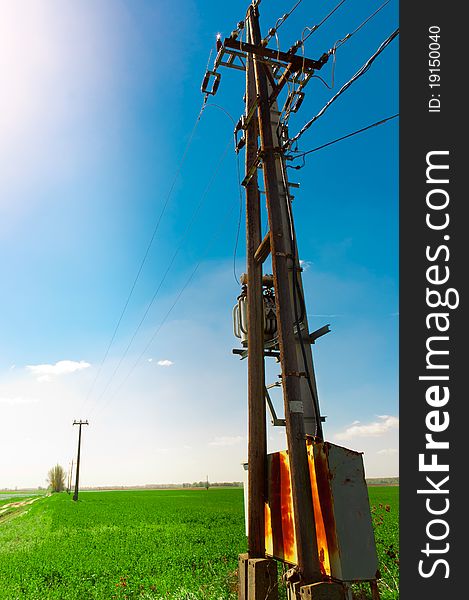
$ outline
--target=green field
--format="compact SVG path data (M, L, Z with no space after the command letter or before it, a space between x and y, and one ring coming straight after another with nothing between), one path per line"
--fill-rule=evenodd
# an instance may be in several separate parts
M380 569L382 578L379 583L379 587L382 600L397 600L399 596L399 486L374 486L368 488ZM358 600L364 599L368 597L360 593L360 587L368 592L368 588L364 585L357 586L356 595Z
M244 530L243 495L242 489L212 489L207 490L176 490L97 492L81 492L79 502L75 503L64 493L42 498L5 520L0 519L0 600L56 600L121 599L226 600L236 599L236 580L237 556L247 548ZM398 487L370 487L369 491L383 580L380 584L383 600L397 599L398 553ZM356 589L357 598L365 598L360 589Z

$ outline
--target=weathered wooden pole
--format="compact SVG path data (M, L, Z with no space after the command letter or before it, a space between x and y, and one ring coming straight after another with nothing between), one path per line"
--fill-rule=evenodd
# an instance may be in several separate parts
M297 355L294 328L294 319L289 282L289 269L293 267L291 249L292 240L285 234L289 226L283 222L276 168L276 155L282 150L274 144L271 126L271 117L266 68L262 61L254 56L254 69L259 106L258 116L262 162L270 231L270 241L277 311L277 318L284 399L287 439L290 465L295 531L296 536L298 565L303 583L319 582L322 578L319 561L315 527L313 504L303 416L303 405L300 384L301 373ZM252 43L259 46L262 40L260 32L257 8L251 8L249 23Z
M265 557L265 520L264 511L266 460L266 414L264 394L265 379L264 368L264 329L262 283L262 263L255 260L255 253L261 242L261 214L257 172L257 168L246 186L246 232L247 254L247 310L248 332L248 503L248 550L250 558ZM250 119L245 133L246 139L245 164L247 174L256 162L258 150L258 126L255 111ZM257 102L253 55L248 54L246 69L246 93L245 102L247 119L251 108ZM250 36L249 25L247 31Z
M74 420L73 425L79 425L78 447L77 454L76 475L75 484L75 488L73 498L74 502L78 500L79 482L80 459L81 441L81 429L82 425L89 425L88 421L78 421Z

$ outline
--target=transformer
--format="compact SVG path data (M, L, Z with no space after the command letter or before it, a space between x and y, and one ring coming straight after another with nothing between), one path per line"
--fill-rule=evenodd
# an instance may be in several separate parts
M273 287L273 280L272 276L267 275L263 277L263 283L264 289L263 293L264 319L264 342L268 347L277 337L277 323L275 297ZM243 275L242 280L242 290L233 309L233 331L235 336L241 340L242 346L246 348L248 344L247 293L247 285L243 282L247 279Z

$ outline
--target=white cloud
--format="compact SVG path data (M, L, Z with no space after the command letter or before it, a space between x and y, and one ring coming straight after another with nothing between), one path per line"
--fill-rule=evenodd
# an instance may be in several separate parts
M31 404L39 402L39 398L29 397L17 396L15 397L0 397L0 404L18 405L25 404Z
M382 449L377 452L377 454L381 455L390 456L398 454L399 450L396 448L385 448L387 449Z
M338 440L347 440L358 437L378 437L393 429L397 428L399 424L399 420L397 417L385 415L379 415L378 417L379 421L366 424L360 424L360 422L355 421L342 432L337 433L334 437Z
M312 265L313 263L309 261L301 260L300 258L299 264L300 262L300 266L303 270L304 271L308 270Z
M85 369L91 366L89 362L83 361L62 360L52 364L27 365L27 369L34 375L36 376L38 381L51 381L54 377Z
M165 367L167 367L171 366L175 363L170 360L166 359L162 360L160 360L156 363L160 366Z
M213 439L209 444L211 446L216 446L220 447L233 446L243 441L243 436L218 436Z

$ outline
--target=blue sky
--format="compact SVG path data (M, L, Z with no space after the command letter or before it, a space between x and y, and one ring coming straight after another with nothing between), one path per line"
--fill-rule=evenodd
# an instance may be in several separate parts
M206 107L178 179L176 170L202 102L200 84L217 32L228 35L245 13L246 2L138 1L109 0L73 2L20 0L5 7L0 30L0 282L0 487L44 485L47 471L56 461L67 467L76 450L75 418L89 418L91 424L84 433L82 482L86 485L193 481L242 479L240 464L246 457L246 364L232 355L231 309L240 290L232 272L239 206L235 155L230 145L233 123L220 109ZM313 347L322 413L328 416L325 429L327 439L364 452L367 476L385 476L398 474L398 119L308 156L305 167L290 177L302 184L294 202L299 251L305 263L304 282L311 330L330 322L332 332ZM397 44L395 40L377 59L367 74L355 83L302 138L301 149L307 150L398 112ZM309 83L303 107L290 123L292 135L347 81L398 25L397 4L394 0L338 51L333 92L316 79ZM349 0L306 42L306 56L316 58L360 24L380 3ZM306 27L318 23L337 3L304 1L278 32L282 48L288 48ZM244 74L225 69L215 101L237 120L243 109ZM164 202L169 202L125 315L102 369L101 363ZM261 26L265 32L294 2L261 2ZM123 354L177 247L175 261L124 360ZM269 428L269 448L284 448L283 432ZM243 221L236 262L238 276L244 269ZM196 266L197 271L161 328L154 334ZM332 65L326 65L320 75L330 83Z

